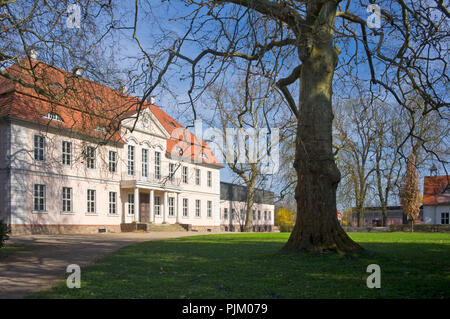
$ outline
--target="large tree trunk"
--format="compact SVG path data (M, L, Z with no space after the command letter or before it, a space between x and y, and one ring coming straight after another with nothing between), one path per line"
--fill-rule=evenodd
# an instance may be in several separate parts
M332 104L332 82L334 71L337 61L337 54L332 42L334 21L336 9L336 2L332 1L323 4L313 4L314 8L309 8L309 21L314 20L309 41L311 48L305 59L304 51L300 52L302 60L300 95L300 111L298 120L296 153L295 166L298 178L295 195L297 203L297 218L294 228L288 241L284 247L285 251L304 251L313 252L336 251L341 253L360 250L360 246L350 239L338 222L336 204L336 191L340 178L340 173L335 163L332 148L332 123L333 119Z
M247 185L248 189L248 194L247 201L246 206L247 204L246 211L246 217L245 224L243 230L245 232L252 232L253 230L253 209L254 199L255 185L256 179L252 179L249 185Z

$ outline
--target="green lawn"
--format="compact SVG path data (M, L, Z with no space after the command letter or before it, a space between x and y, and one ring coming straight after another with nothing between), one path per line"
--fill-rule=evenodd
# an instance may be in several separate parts
M47 298L450 298L450 234L434 233L354 233L350 236L367 250L357 256L347 257L336 255L313 256L305 254L284 254L279 251L289 234L284 233L258 233L252 234L207 235L135 244L122 249L81 273L81 289L67 289L64 281L52 289L30 297ZM374 263L381 266L381 289L366 288L366 266Z

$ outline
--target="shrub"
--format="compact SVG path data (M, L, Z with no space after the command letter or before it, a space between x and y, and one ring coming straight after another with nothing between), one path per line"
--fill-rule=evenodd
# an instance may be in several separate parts
M10 229L9 228L3 221L4 220L0 220L0 248L4 246L4 244L9 238Z
M283 207L277 213L277 223L279 228L281 232L290 232L293 230L295 221L295 213L292 211L288 209Z

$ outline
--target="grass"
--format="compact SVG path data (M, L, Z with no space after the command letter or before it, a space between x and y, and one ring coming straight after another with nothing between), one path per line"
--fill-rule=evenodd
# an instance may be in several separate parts
M81 273L81 289L68 289L63 281L50 290L29 296L33 298L312 298L450 298L450 234L436 233L354 233L350 236L364 247L365 251L356 256L325 255L291 254L280 253L280 249L289 237L287 233L257 233L253 234L227 234L199 236L141 243L125 247ZM381 289L369 289L366 285L366 269L369 264L378 264L381 268Z

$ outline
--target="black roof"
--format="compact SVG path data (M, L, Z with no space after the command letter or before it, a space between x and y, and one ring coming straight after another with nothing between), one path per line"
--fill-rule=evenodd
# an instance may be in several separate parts
M245 202L247 201L248 190L249 189L245 186L224 182L220 182L220 199L225 200ZM267 204L274 205L274 193L270 191L261 189L255 189L254 199L254 203L261 204Z

